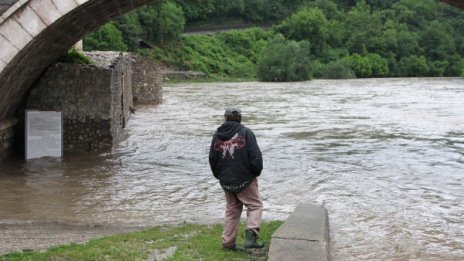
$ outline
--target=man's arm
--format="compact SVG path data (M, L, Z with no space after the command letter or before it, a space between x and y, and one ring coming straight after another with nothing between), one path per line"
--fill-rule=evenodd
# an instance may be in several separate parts
M258 176L260 175L263 168L263 162L262 155L255 136L253 132L250 129L247 134L247 143L249 146L248 155L250 163L251 169L253 175Z
M214 135L211 144L209 154L209 162L211 170L214 176L217 178L217 174L215 172L216 166L217 168L218 161L218 157L217 153L214 149L214 145L216 137L216 135Z

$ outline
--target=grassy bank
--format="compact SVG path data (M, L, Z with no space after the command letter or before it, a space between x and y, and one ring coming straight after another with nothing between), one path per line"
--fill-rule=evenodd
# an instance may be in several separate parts
M150 49L146 49L139 51L142 55L150 57L180 70L191 70L205 73L210 78L220 79L223 78L246 78L248 79L256 77L256 66L259 56L266 45L268 39L272 33L258 28L253 28L241 31L234 30L218 34L208 35L188 35L184 36L176 43Z
M250 250L237 252L225 251L221 250L221 239L222 225L212 225L184 224L177 226L158 226L151 229L135 232L115 235L93 240L83 244L73 244L55 247L49 249L43 252L11 253L0 257L0 260L93 260L159 260L162 256L167 258L162 260L267 260L267 255L272 234L283 223L280 221L272 221L270 222L264 222L262 226L261 239L265 244L265 248L256 250ZM242 223L238 240L238 245L243 245L245 240L243 235L244 228Z

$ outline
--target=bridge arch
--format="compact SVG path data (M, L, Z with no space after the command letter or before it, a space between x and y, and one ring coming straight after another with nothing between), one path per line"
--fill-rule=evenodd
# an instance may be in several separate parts
M9 0L7 8L0 9L0 122L13 117L23 102L25 96L33 84L40 76L46 68L64 54L79 40L102 25L119 16L154 0L15 0Z

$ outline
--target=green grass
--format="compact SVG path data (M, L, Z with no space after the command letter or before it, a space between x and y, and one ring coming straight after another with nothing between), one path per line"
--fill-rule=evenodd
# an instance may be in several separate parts
M12 253L6 255L0 256L0 260L8 261L13 260L113 260L153 260L153 256L157 253L165 252L170 250L174 253L164 260L180 260L266 260L272 234L282 224L281 220L262 223L260 240L265 243L265 248L235 252L227 251L223 251L221 247L221 241L222 225L210 225L184 224L176 226L158 226L151 229L136 232L120 234L92 240L84 244L72 244L50 248L46 251L42 252ZM238 245L243 245L244 241L244 227L242 223L237 241Z

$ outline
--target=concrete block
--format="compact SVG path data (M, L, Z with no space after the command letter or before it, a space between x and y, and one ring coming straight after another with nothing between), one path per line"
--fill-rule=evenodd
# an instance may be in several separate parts
M4 36L0 35L0 47L1 45L0 52L0 60L8 64L14 57L19 51L16 47L7 40Z
M17 13L14 17L23 28L28 31L30 35L34 37L44 30L46 26L42 21L39 16L35 13L33 9L28 6L26 6L22 11Z
M294 261L317 261L328 260L328 250L323 247L320 242L301 240L292 240L286 239L272 238L272 243L269 250L269 256L268 261L281 261L285 260Z
M77 3L75 1L71 0L52 0L58 9L63 15L66 14L72 10L76 7L77 7Z
M38 15L42 20L45 24L49 25L56 21L57 20L62 16L60 12L54 4L52 0L37 0L35 1L31 1L30 6Z
M329 260L329 236L328 215L326 209L322 206L310 204L300 204L295 210L273 235L271 242L268 258L269 261L286 260L318 260Z
M7 39L9 39L10 43L20 50L28 43L32 40L32 36L14 19L8 19L0 28L0 34L4 36Z
M327 213L324 207L318 205L308 204L300 204L295 210L289 217L286 221L275 233L272 237L291 239L311 240L318 241L323 241L328 239Z

